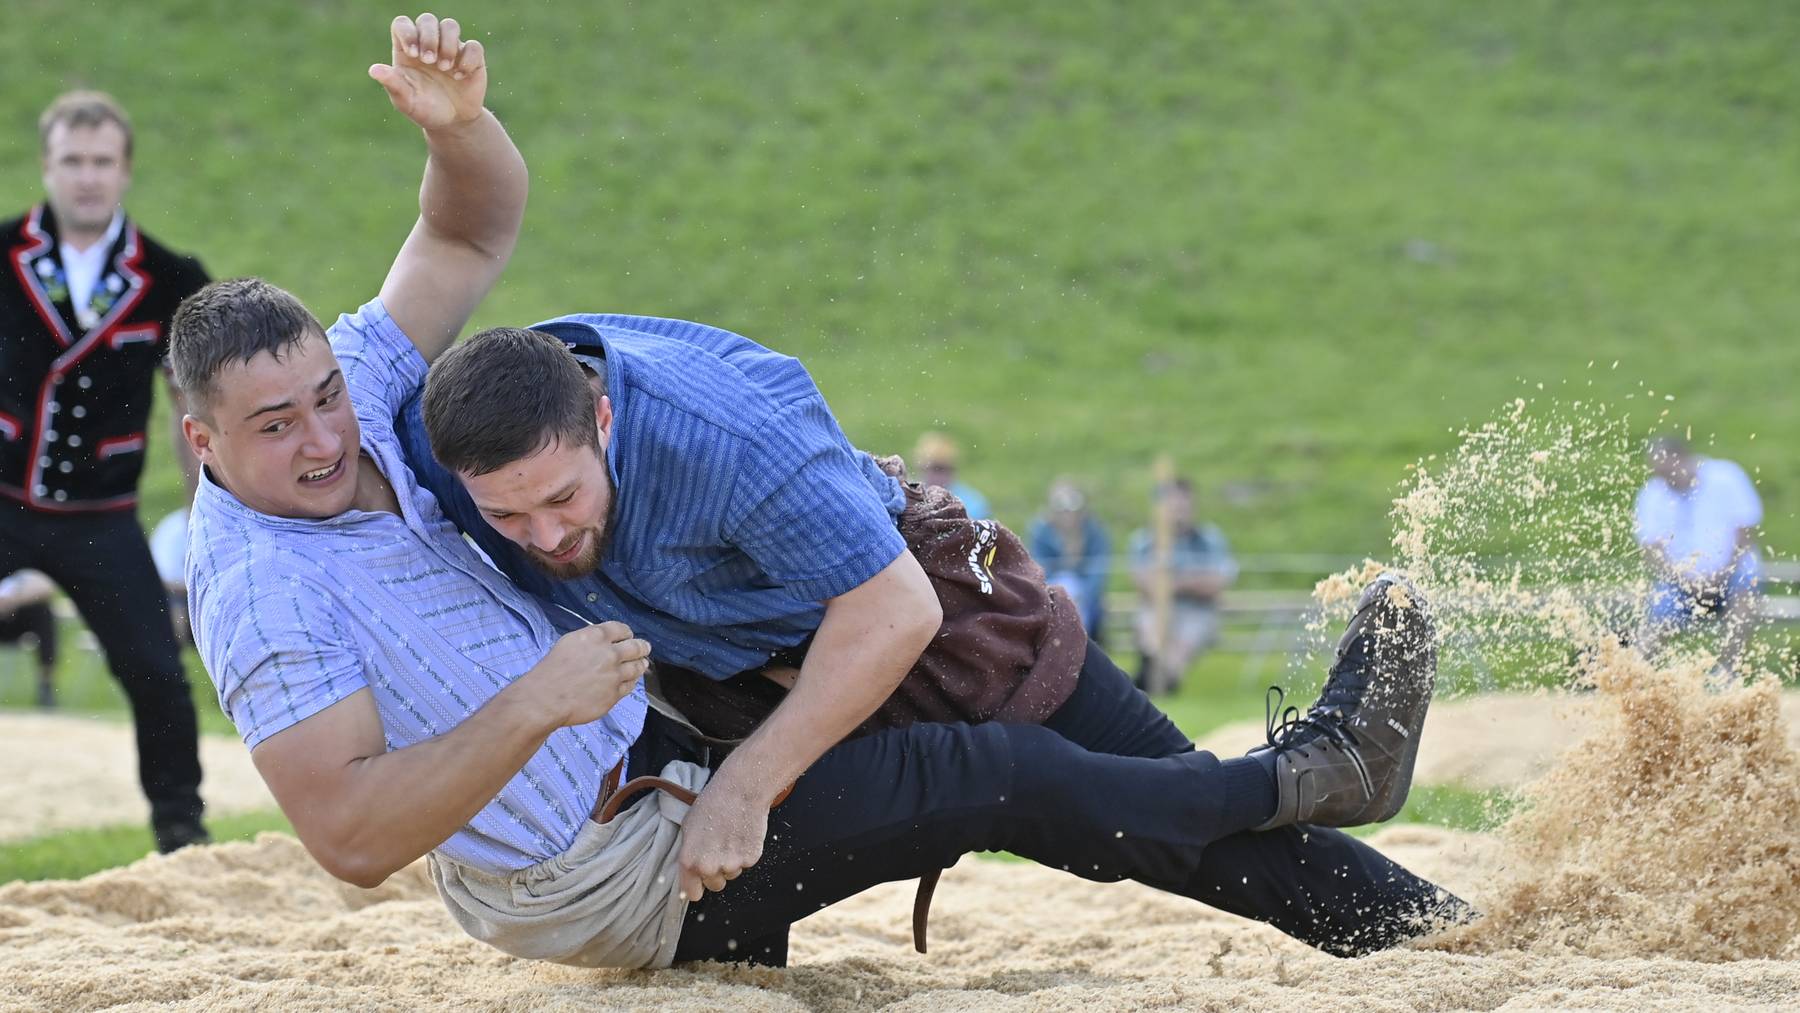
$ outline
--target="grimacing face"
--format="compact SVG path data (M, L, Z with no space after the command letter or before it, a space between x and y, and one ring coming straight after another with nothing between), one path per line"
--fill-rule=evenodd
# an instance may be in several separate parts
M110 121L96 125L72 127L66 122L57 123L47 136L43 156L43 180L49 204L63 232L104 232L119 207L130 182L130 164L126 154L126 134L118 124Z
M280 357L263 351L246 363L230 363L214 379L204 418L191 414L183 418L183 430L192 450L213 477L247 506L270 516L319 519L335 516L351 508L356 497L360 457L360 431L337 360L325 336L315 333L284 349Z
M483 475L458 474L487 523L524 551L535 565L557 579L575 579L592 573L599 565L609 545L616 499L603 454L610 434L611 410L609 399L600 397L596 407L597 445L590 446L555 439L535 452Z

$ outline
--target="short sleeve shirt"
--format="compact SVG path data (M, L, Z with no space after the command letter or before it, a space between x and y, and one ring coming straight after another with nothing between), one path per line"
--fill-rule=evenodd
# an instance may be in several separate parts
M1677 569L1698 578L1716 575L1731 565L1736 553L1737 530L1761 524L1762 507L1753 483L1740 466L1729 460L1702 458L1697 465L1695 485L1683 495L1658 476L1651 479L1641 491L1636 501L1635 520L1637 538L1644 545L1660 544Z

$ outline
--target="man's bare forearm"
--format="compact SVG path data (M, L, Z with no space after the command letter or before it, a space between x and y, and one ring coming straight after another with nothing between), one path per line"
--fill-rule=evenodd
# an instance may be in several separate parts
M344 780L331 813L320 816L329 823L316 838L332 842L330 855L317 856L332 874L363 887L373 887L444 842L476 816L527 763L558 724L539 703L520 691L516 682L448 733L404 748L354 760L342 775Z
M425 131L429 156L420 195L421 222L438 237L466 245L487 257L503 261L510 256L518 237L528 192L528 172L522 156L492 112L485 111L469 122Z
M893 692L941 626L942 612L930 584L910 552L863 586L829 603L793 690L753 734L723 764L706 790L736 795L745 804L766 806L826 751L863 723Z

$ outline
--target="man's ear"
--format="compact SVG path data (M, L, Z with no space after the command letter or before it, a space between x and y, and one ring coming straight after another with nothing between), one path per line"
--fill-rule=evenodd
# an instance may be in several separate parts
M614 421L612 408L609 396L601 395L596 400L596 406L595 413L600 447L604 449L609 446L611 429Z
M183 416L181 424L183 436L192 452L202 465L211 466L216 458L212 449L213 434L205 422L190 413Z

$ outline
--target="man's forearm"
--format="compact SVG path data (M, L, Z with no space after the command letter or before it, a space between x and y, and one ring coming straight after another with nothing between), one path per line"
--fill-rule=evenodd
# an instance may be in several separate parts
M478 118L466 123L425 131L429 156L420 196L421 219L435 235L466 245L493 259L509 258L518 236L528 190L528 173L522 156L492 112L484 110Z
M414 745L353 761L336 811L324 817L333 824L322 837L333 842L334 856L317 856L335 876L370 888L443 843L476 816L526 764L558 725L536 704L508 688L450 732Z
M909 552L865 585L830 603L791 692L748 740L736 749L719 770L708 790L731 791L749 804L766 805L825 752L858 727L891 695L940 627L943 614L928 579Z

